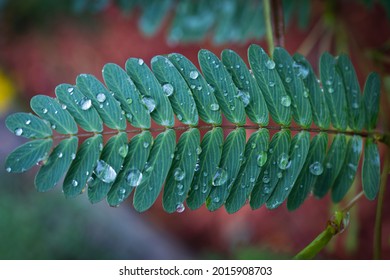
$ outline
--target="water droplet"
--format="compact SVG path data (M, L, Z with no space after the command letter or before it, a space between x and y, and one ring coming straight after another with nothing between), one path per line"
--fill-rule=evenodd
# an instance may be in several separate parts
M72 87L70 87L67 89L68 93L72 93L71 94L74 92L74 88Z
M63 153L61 152L59 153L58 154L58 158L62 158L63 157Z
M237 95L235 96L237 97L244 103L244 107L247 107L249 105L250 101L250 96L248 92L243 91L239 90Z
M264 175L262 179L263 183L267 184L268 183L270 182L270 178L269 175L264 173Z
M183 120L183 116L181 114L177 114L177 118L180 122L181 121Z
M327 162L325 166L327 167L325 168L331 169L332 168L332 164L329 162Z
M324 83L329 86L333 84L333 81L332 80L328 80Z
M204 171L203 174L204 177L208 176L208 172L206 171Z
M198 172L200 169L200 164L198 163L196 163L194 170L196 172Z
M113 167L108 164L104 161L103 160L99 160L97 163L97 165L94 170L95 175L102 181L106 183L110 183L114 181L116 179L117 175L117 174Z
M335 92L334 91L334 90L331 86L329 89L328 87L328 92L331 93Z
M145 141L143 144L144 149L145 148L148 148L150 144L150 143Z
M82 100L81 98L80 104L79 102L80 107L82 110L86 110L90 109L92 105L92 101L90 99L84 98Z
M23 129L21 128L17 128L17 130L16 128L14 132L16 136L21 136L23 132Z
M270 87L274 87L275 86L275 82L271 81L268 82L270 83L268 83Z
M121 146L118 151L120 156L123 158L125 158L127 156L128 152L128 146L129 145L125 144Z
M286 77L285 80L286 83L290 83L292 81L291 77Z
M281 104L286 107L289 107L291 104L291 98L289 96L285 95L286 96L282 96L281 100Z
M220 199L219 197L215 197L214 199L213 197L213 202L215 203L219 203Z
M253 142L251 144L251 148L254 149L255 149L257 145L255 144L257 143Z
M75 187L78 186L78 181L74 180L72 180L71 184L73 184L71 185Z
M197 79L199 75L198 71L194 70L189 72L191 73L189 74L190 78L195 80L196 79Z
M54 124L52 125L51 126L52 129L56 129L56 125Z
M289 156L285 153L281 153L283 154L280 154L277 160L278 166L281 170L284 170L288 168L289 162Z
M104 93L100 93L96 95L96 100L97 98L98 102L103 103L106 99L106 95Z
M154 111L156 107L156 103L154 99L150 97L146 96L142 97L142 103L145 105L149 112L150 113Z
M308 89L305 88L303 94L304 97L307 98L309 97L309 93Z
M65 110L67 109L67 106L64 104L62 104L61 107L64 111Z
M196 149L197 156L198 155L200 155L202 151L202 149L199 145Z
M309 166L309 168L310 172L314 175L318 176L322 174L323 172L323 167L321 163L317 161L313 163Z
M132 104L133 101L132 98L127 98L126 100L127 104L130 104L128 105Z
M182 181L185 177L185 172L179 167L177 167L174 171L174 179L177 181Z
M353 102L352 104L352 108L355 109L359 109L359 104L357 102Z
M24 123L27 125L31 124L31 120L28 120Z
M139 65L143 65L144 64L144 60L140 58L139 60L138 58L138 63Z
M171 84L167 83L168 84L164 84L162 87L163 91L164 91L165 95L169 97L170 96L174 93L174 88Z
M221 168L217 168L217 169L213 177L212 184L214 186L220 186L227 182L228 176L228 175L225 169Z
M265 162L266 164L267 158L267 153L265 151L261 151L258 156L257 159L257 165L260 167L264 166Z
M351 163L350 164L349 162L348 167L354 171L358 170L357 169L357 165L355 165Z
M185 207L183 203L179 203L181 204L177 204L176 207L176 211L177 213L181 213L185 211Z
M46 114L48 112L47 108L45 108L42 110L43 114Z
M128 172L126 177L126 181L129 186L134 187L138 187L141 182L143 175L137 168L130 168Z
M219 105L216 103L212 103L211 105L210 103L210 108L212 111L216 111L219 110Z
M265 64L268 69L271 70L275 68L275 62L272 60L268 60Z

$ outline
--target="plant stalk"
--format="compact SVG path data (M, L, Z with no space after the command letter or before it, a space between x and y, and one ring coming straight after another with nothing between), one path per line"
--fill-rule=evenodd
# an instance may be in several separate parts
M285 45L284 28L285 30L284 21L284 16L283 12L282 1L280 0L272 0L272 6L273 22L275 38L275 45L278 46L284 47Z
M274 50L275 46L274 45L273 35L272 24L272 18L271 13L270 0L265 0L263 1L264 9L264 13L266 32L266 39L268 46L269 55L272 57Z
M381 176L381 183L379 191L377 204L375 221L374 234L373 259L381 259L381 255L382 241L382 215L384 196L385 191L387 183L387 179L389 170L389 156L390 155L386 154L384 162L384 165Z

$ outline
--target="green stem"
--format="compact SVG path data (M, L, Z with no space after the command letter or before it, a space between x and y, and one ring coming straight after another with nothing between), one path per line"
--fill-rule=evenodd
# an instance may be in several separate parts
M270 4L270 0L265 0L263 1L264 9L264 14L266 30L266 39L268 46L269 53L271 57L272 57L275 46L274 45L273 37L272 22L271 9Z
M374 247L373 258L376 259L381 259L381 251L382 245L381 247L382 235L382 222L381 224L382 219L382 215L384 196L385 191L387 183L387 179L389 170L389 156L387 152L384 163L384 165L381 176L381 183L378 196L378 200L377 204L375 221L374 236Z

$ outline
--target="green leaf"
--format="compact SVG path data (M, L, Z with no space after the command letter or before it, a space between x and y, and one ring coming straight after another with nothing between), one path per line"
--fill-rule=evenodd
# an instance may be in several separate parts
M304 165L300 173L298 178L295 183L288 197L287 206L290 211L298 208L304 201L310 192L317 179L319 175L321 175L324 169L324 165L323 165L325 157L328 140L327 133L321 132L312 139L307 157Z
M51 123L51 127L61 134L73 134L77 133L78 129L76 124L73 118L68 111L64 110L61 105L54 99L50 97L43 95L37 95L32 98L30 103L31 107L35 113L43 119L47 120Z
M294 137L292 141L290 146L289 159L287 165L285 169L281 168L280 160L278 163L282 176L269 199L267 200L266 207L269 209L274 209L280 206L288 196L290 193L301 171L306 159L310 144L310 133L306 131L301 131Z
M186 125L195 126L198 124L198 114L195 102L192 96L192 93L185 80L178 71L168 58L161 56L156 56L152 58L151 66L153 71L157 79L161 85L165 95L168 96L170 102L172 106L173 110L179 121Z
M195 170L195 168L198 156L200 141L200 134L198 129L194 128L191 128L182 134L177 144L176 149L171 167L168 173L166 182L164 187L163 202L164 210L170 213L175 212L178 207L183 204L191 185Z
M321 198L326 195L328 191L333 185L340 171L346 155L347 151L347 145L346 136L343 134L337 134L334 138L332 143L328 151L324 161L324 169L322 174L318 177L314 187L313 192L315 196Z
M300 75L308 92L308 98L310 102L312 110L313 120L316 125L322 129L328 129L330 124L330 115L328 107L326 101L324 91L320 87L319 81L315 75L312 67L308 61L300 54L295 54L293 58L296 62L295 66L299 69Z
M242 100L244 104L245 110L247 115L252 122L259 124L263 126L268 125L269 122L268 109L264 99L263 95L254 78L249 71L246 65L242 59L238 54L231 50L224 50L222 53L222 61L231 75L236 86L239 90L237 94L238 98Z
M6 125L10 132L11 132L18 136L22 136L26 138L44 138L52 136L52 131L47 123L38 117L30 113L15 113L8 116L5 121Z
M161 86L149 68L142 59L131 58L126 61L126 70L128 74L134 82L142 97L141 99L144 104L150 113L152 118L159 124L163 126L170 127L174 126L174 117L172 108L169 102L168 97L164 94Z
M310 103L308 99L309 94L304 85L302 79L302 77L305 73L294 61L287 51L284 48L276 47L273 54L273 58L276 64L276 67L285 89L287 93L291 98L292 110L292 114L294 119L299 126L306 128L310 127L312 120L312 115Z
M157 32L163 21L166 17L172 5L172 0L150 0L146 2L149 5L145 5L143 12L139 20L138 24L140 28L143 33L149 36L153 35Z
M219 171L216 177L217 185L212 187L209 195L206 201L207 208L211 211L215 211L224 204L227 198L235 180L239 172L242 160L245 147L246 137L246 132L244 128L236 128L228 135L223 145L222 153L221 158L219 165Z
M77 77L76 81L76 85L80 90L87 98L81 100L79 104L82 110L90 110L90 102L93 105L102 119L105 125L113 129L122 130L126 129L126 121L122 114L122 110L120 106L116 100L103 84L95 77L92 75L86 74L82 74Z
M354 180L358 167L361 153L362 149L362 137L355 135L350 138L348 143L347 152L343 165L337 178L332 188L332 199L335 203L341 201L350 188Z
M220 127L216 127L209 131L205 134L201 143L201 152L199 156L199 167L197 167L192 182L190 191L187 200L187 204L190 209L196 209L200 207L205 201L209 194L211 190L212 181L217 170L221 157L223 141L223 131Z
M82 110L80 106L81 103L85 104L84 106L89 104L84 102L88 101L78 88L72 85L68 84L61 84L56 87L55 92L58 99L62 104L62 108L65 108L73 117L80 127L86 131L93 132L102 132L103 130L102 120L101 119L95 108L91 106L88 110Z
M206 80L215 90L215 94L219 104L215 103L209 104L211 110L217 110L220 108L227 119L232 123L239 125L245 124L246 119L244 106L243 102L236 97L237 93L237 89L234 84L231 77L218 57L210 51L202 49L198 54L198 58L201 69Z
M361 131L363 127L365 118L364 110L362 110L362 100L360 87L355 70L353 66L351 61L347 55L343 54L337 58L337 66L343 80L346 96L347 101L348 109L349 122L348 123L350 128L351 128L355 131Z
M256 209L263 205L269 198L274 190L282 174L281 170L279 166L286 169L288 161L288 155L290 147L291 141L291 130L283 129L274 135L269 145L267 156L267 160L265 164L264 164L258 177L258 179L253 189L250 200L250 205L252 209Z
M364 152L363 164L362 169L362 173L361 175L363 188L365 195L369 200L374 200L379 190L380 184L380 156L377 144L376 144L372 138L367 138L365 145Z
M379 110L380 94L380 79L378 73L372 72L367 78L364 88L364 93L363 97L366 115L365 123L365 127L368 131L375 129L377 122L378 114Z
M125 115L126 119L130 122L132 126L142 128L150 128L151 123L151 119L148 111L142 103L140 98L140 94L133 82L127 74L121 67L117 65L112 63L107 63L104 67L102 72L104 80L106 84L110 91L114 92L114 96L121 104L121 108L125 111Z
M251 135L245 147L244 158L238 175L235 181L225 204L225 207L228 213L233 213L238 211L245 203L253 189L262 167L261 164L264 164L264 158L268 150L269 136L269 130L262 128Z
M100 158L98 165L100 165L100 172L95 172L89 180L88 183L88 198L91 203L96 203L100 201L105 198L116 179L117 175L121 169L124 159L127 155L128 150L127 139L127 134L124 132L122 132L110 138L104 147L102 152Z
M320 58L320 75L323 88L330 113L331 120L334 128L344 131L347 127L348 121L348 110L344 87L342 81L342 79L335 66L336 62L334 58L326 51Z
M291 99L287 94L282 82L277 72L274 61L270 59L264 50L259 45L251 45L248 50L248 59L257 83L262 92L268 107L268 109L274 121L279 124L285 126L289 126L291 122Z
M11 152L8 156L5 163L6 169L7 172L18 173L24 172L28 170L32 167L37 163L45 159L53 143L52 139L40 139L38 140L34 140L26 143L17 148Z
M44 164L39 170L35 178L35 184L37 191L42 192L48 191L55 187L65 173L68 169L76 153L78 145L78 138L74 136L69 138L62 140L55 148L50 155L48 159Z
M220 125L222 123L222 119L220 109L216 110L214 107L212 111L209 104L217 104L218 102L215 96L210 87L204 78L199 72L192 62L182 55L180 54L175 53L167 55L169 59L181 74L187 83L190 88L192 92L193 97L195 101L199 116L204 122L216 125Z
M176 144L176 135L174 130L169 129L158 135L155 140L148 159L143 171L143 178L140 185L136 188L133 201L134 207L137 211L142 212L150 208L156 200L161 190L163 182L164 182L172 162L171 153L173 155Z
M142 171L145 164L149 156L151 149L153 141L153 137L149 131L143 131L143 132L134 136L130 141L128 145L128 152L126 157L124 160L124 166L120 171L118 175L107 196L107 201L110 206L117 206L125 200L131 193L134 188L138 187L141 182L143 175Z
M80 146L75 158L72 163L65 177L63 185L63 190L65 197L70 198L75 197L81 193L84 189L88 179L90 178L99 158L103 145L103 139L102 135L98 134L85 140Z

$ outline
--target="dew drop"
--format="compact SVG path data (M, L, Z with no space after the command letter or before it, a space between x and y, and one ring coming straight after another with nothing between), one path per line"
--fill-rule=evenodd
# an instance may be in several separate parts
M309 97L309 93L308 89L305 88L304 93L303 91L303 95L306 99L307 98Z
M73 184L71 185L75 187L78 186L78 181L74 180L72 180L71 184Z
M27 125L31 124L31 120L28 120L24 123Z
M196 154L199 155L201 154L202 150L202 149L199 145L196 149Z
M17 130L16 128L14 132L16 136L21 136L23 132L23 129L21 128L17 128Z
M265 162L266 164L267 158L267 153L265 151L261 151L258 156L257 159L257 165L260 167L264 166Z
M334 91L334 90L331 86L329 89L328 87L328 92L331 93L335 92Z
M219 105L216 103L212 103L211 105L210 103L210 108L212 111L216 111L219 110Z
M174 179L177 181L182 181L185 177L185 172L179 167L177 167L174 171Z
M140 58L139 60L138 58L138 63L139 65L143 65L144 64L144 60Z
M359 104L357 102L353 102L352 104L352 108L355 109L359 109Z
M156 107L156 103L154 99L151 97L145 96L143 97L142 98L142 103L145 105L149 112L150 113L154 111Z
M257 143L253 142L251 144L251 148L254 149L255 149L257 145L255 144Z
M285 80L286 83L290 83L292 81L291 77L286 77Z
M327 169L331 169L332 168L332 164L329 162L327 162L325 166L326 166Z
M267 184L268 183L270 182L270 177L269 176L265 174L262 179L263 183Z
M12 169L9 167L7 167L6 170L9 174L10 173Z
M228 176L228 175L225 169L221 168L217 168L217 169L213 177L212 184L214 186L220 186L227 182Z
M67 109L67 106L64 104L62 104L61 107L64 111L65 110Z
M321 175L323 172L323 167L321 163L317 161L313 163L309 166L309 168L310 172L314 175L317 176Z
M120 156L123 158L125 158L127 156L128 152L128 146L129 145L125 144L121 146L118 151Z
M98 102L103 103L106 99L106 95L104 93L100 93L96 95L96 100L97 98Z
M237 97L244 103L244 107L247 107L249 105L250 101L250 96L248 92L243 91L239 90L237 96L235 97Z
M283 154L280 154L277 160L278 167L282 170L284 170L288 168L289 162L289 156L285 153L281 153Z
M150 144L150 143L145 141L143 144L144 149L145 148L148 148Z
M71 158L73 161L76 157L76 154L74 153L71 154Z
M45 108L42 110L43 114L46 114L48 112L47 108Z
M265 64L268 69L271 70L275 68L275 62L272 60L268 60Z
M277 175L277 176L279 179L282 178L283 175L282 172L278 172Z
M113 167L108 164L104 161L102 160L98 160L97 165L94 170L95 175L102 181L106 183L110 183L114 181L116 179L117 175L117 174Z
M58 154L58 158L62 158L63 157L63 153L61 152L59 153Z
M130 104L128 105L132 104L133 101L132 98L127 98L126 100L127 104Z
M130 168L128 172L126 177L126 181L129 186L134 187L138 187L141 182L143 175L140 171L139 169L135 168Z
M220 198L219 197L215 197L214 199L213 197L213 202L215 203L219 203L220 202Z
M194 80L198 78L199 74L198 71L194 70L189 72L191 73L189 74L190 78Z
M176 207L176 211L177 213L181 213L185 211L185 207L183 203L179 203L181 204L177 204Z
M92 101L89 99L84 98L82 99L81 100L79 104L81 109L85 111L86 110L90 109L92 105Z
M174 93L174 89L172 85L168 83L166 85L165 83L162 87L163 91L164 91L165 95L169 97L170 96Z
M282 96L281 100L281 104L286 107L289 107L291 104L291 98L289 96L285 95L286 96Z
M270 87L274 87L275 86L275 82L271 81L270 80L268 84Z
M72 93L71 94L74 92L74 88L72 87L70 87L67 89L68 93Z
M196 163L194 170L196 172L198 172L200 169L200 164L198 163Z

